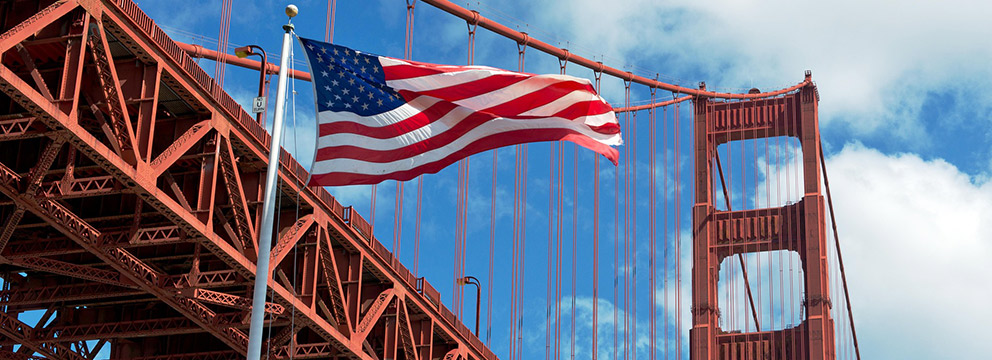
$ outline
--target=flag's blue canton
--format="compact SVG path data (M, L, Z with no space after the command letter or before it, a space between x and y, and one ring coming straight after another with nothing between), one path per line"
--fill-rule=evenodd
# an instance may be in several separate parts
M385 85L384 71L377 56L364 53L340 46L301 38L301 42L305 46L311 68L311 74L317 96L317 111L347 111L363 116L370 116L393 110L406 102L397 92Z

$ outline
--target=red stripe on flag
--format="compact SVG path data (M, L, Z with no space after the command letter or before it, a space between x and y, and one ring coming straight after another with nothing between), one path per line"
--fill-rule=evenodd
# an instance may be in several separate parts
M444 71L431 67L426 67L406 65L391 65L389 66L384 66L384 75L386 80L398 80L440 74L447 72L452 72L458 70Z
M410 64L383 65L385 80L400 80L439 74L459 72L469 70L480 70L482 67L456 66L442 66L434 64L420 63L413 61L403 60L412 63ZM527 74L520 74L526 77ZM491 69L497 71L499 69Z
M591 100L589 101L577 102L558 112L553 115L555 117L574 119L584 115L600 115L614 110L609 104L596 100ZM606 132L611 134L614 132ZM619 129L618 125L616 128Z
M431 90L421 91L419 93L425 95L444 99L454 101L465 99L481 95L506 87L528 79L528 77L512 75L494 75L463 83L455 84L445 87Z
M603 155L616 165L618 164L618 151L614 148L594 140L586 136L567 129L554 129L538 130L528 129L507 132L491 135L480 139L460 150L452 153L440 160L422 165L408 170L394 172L381 175L373 175L352 173L334 172L315 174L311 177L310 185L337 186L345 185L372 184L388 180L406 181L425 173L435 173L461 159L473 154L501 147L531 142L565 140L573 142Z
M391 150L375 150L354 146L331 146L318 148L316 156L317 161L338 158L348 158L371 162L383 163L408 158L413 154L418 154L437 149L448 145L477 127L493 119L492 115L476 112L467 117L448 130L428 138L422 141Z
M508 102L484 109L483 111L490 112L498 115L511 117L516 116L552 102L575 91L584 90L584 85L576 82L559 82L520 96Z
M319 124L319 136L323 136L340 133L353 133L379 139L387 139L402 135L430 124L443 117L458 106L452 103L443 101L439 101L418 113L401 121L386 126L374 127L350 121L343 121Z

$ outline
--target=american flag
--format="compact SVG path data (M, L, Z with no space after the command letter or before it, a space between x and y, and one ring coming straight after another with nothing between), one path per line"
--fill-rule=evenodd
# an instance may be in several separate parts
M454 66L430 64L368 54L341 46L300 38L308 58L315 89L319 129L316 154L310 185L330 186L378 183L390 179L404 181L425 173L434 173L463 158L489 149L530 142L564 140L571 141L603 155L616 164L619 152L613 147L621 144L620 128L611 106L597 94L589 80L563 75L538 75L514 72L483 66Z

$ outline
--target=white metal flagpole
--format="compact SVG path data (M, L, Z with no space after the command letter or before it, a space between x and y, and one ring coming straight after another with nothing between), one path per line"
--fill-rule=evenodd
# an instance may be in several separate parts
M286 7L285 12L290 17L290 22L282 26L285 31L283 39L280 63L270 150L266 175L266 184L264 193L260 235L258 243L258 258L254 286L247 360L259 360L261 356L261 347L263 335L267 285L270 273L269 265L276 197L281 140L283 127L288 64L292 43L292 34L294 27L291 22L291 18L298 14L298 8L291 4Z

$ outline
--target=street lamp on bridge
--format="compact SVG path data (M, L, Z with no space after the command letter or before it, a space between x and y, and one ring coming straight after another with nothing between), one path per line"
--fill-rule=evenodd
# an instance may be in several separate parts
M477 289L476 315L475 322L475 334L477 338L479 335L479 317L480 313L481 293L481 287L480 283L478 279L472 276L467 276L457 279L457 284L462 286L467 285L474 285Z
M256 118L260 125L265 126L265 118L267 107L267 100L266 96L267 90L267 77L268 69L267 56L264 50L260 46L254 45L248 45L246 46L235 48L235 55L239 58L245 58L251 55L260 56L261 58L260 74L258 94L256 101L260 101L261 111L256 113Z

